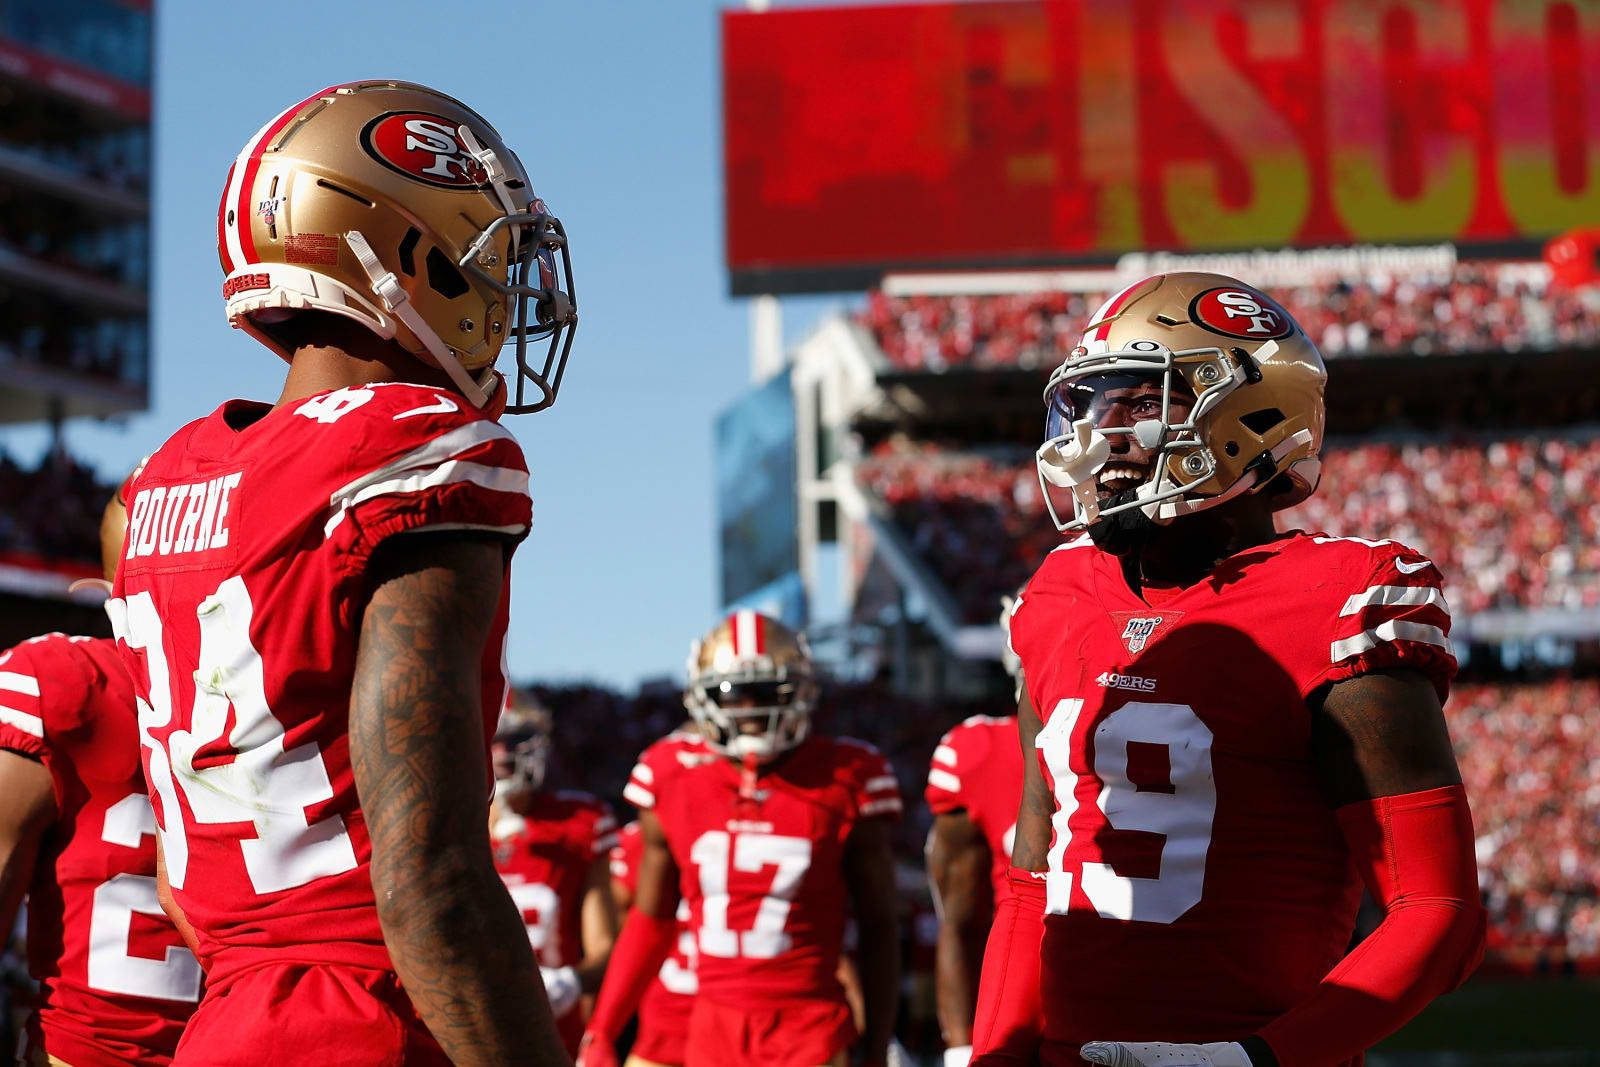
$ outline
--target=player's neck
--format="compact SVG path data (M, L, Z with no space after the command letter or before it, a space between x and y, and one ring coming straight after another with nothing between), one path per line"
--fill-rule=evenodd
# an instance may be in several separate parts
M425 364L393 343L363 330L359 334L333 339L327 344L307 343L295 348L282 392L275 406L280 407L329 390L400 381L451 388L448 378L443 371Z
M1124 559L1124 573L1136 590L1143 585L1156 585L1186 587L1205 579L1220 561L1252 547L1276 539L1277 533L1272 510L1256 498L1246 498L1214 510L1179 519L1161 528L1143 547L1138 554Z

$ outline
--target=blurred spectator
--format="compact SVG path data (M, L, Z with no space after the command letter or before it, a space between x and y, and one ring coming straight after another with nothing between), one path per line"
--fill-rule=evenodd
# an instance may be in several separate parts
M1600 342L1600 292L1553 289L1543 265L1519 263L1459 263L1449 272L1374 273L1358 280L1331 274L1304 285L1272 287L1274 293L1328 357L1399 352L1427 354L1593 346ZM1089 318L1110 294L1053 292L972 296L892 296L874 290L855 318L871 332L891 364L904 369L937 371L958 366L1054 366L1076 345Z
M1327 450L1320 489L1308 502L1281 515L1278 526L1346 535L1395 538L1430 555L1441 569L1452 608L1463 615L1498 608L1600 608L1600 502L1592 488L1600 483L1600 439L1578 440L1530 436L1489 442L1370 443ZM858 464L857 480L883 503L909 543L955 599L966 622L988 622L997 598L1025 580L1058 537L1045 515L1031 459L1014 451L948 451L928 443L893 437Z
M1600 732L1595 729L1596 712L1600 712L1600 680L1560 680L1528 685L1460 685L1446 707L1463 775L1472 803L1477 834L1480 878L1491 920L1490 954L1494 963L1520 968L1553 966L1600 957Z
M92 469L59 450L47 454L35 470L24 470L8 456L0 452L0 553L20 555L50 561L89 563L98 571L100 565L99 524L101 514L116 486L100 482Z

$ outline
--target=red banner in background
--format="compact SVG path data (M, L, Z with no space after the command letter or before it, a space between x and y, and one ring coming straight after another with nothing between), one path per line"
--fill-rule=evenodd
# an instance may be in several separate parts
M1108 261L1125 252L1448 241L1487 253L1532 252L1551 234L1600 219L1600 3L1545 0L1011 0L723 14L727 257L735 293L859 288L887 269L957 269Z

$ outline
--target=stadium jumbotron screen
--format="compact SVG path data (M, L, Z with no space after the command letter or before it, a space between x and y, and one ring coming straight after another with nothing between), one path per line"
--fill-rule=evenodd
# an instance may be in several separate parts
M862 288L891 269L964 269L1106 261L1123 252L1448 241L1487 254L1519 253L1600 213L1600 13L1589 5L1562 2L1462 0L1013 0L726 13L723 17L727 254L734 293Z

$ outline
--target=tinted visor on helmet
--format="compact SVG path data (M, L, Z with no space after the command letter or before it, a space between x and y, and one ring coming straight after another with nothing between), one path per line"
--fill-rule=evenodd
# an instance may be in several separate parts
M1110 391L1148 386L1161 390L1165 376L1165 371L1138 372L1115 371L1062 381L1052 391L1047 401L1046 440L1066 436L1075 422L1086 418L1098 426L1112 402L1106 396Z
M720 708L737 714L741 709L765 709L789 705L794 701L797 690L797 682L786 680L782 681L757 681L745 682L723 681L705 686L703 690L708 701Z

